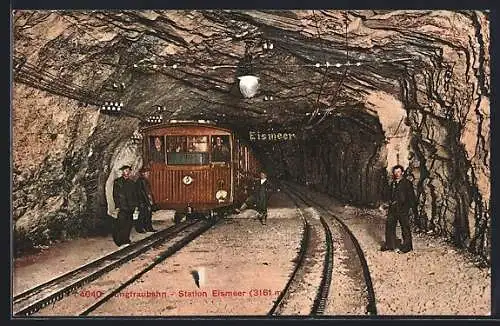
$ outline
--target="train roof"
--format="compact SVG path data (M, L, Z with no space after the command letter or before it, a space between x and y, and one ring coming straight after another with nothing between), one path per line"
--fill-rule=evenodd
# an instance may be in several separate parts
M200 126L207 127L233 133L231 130L217 125L215 122L207 120L170 120L170 121L163 123L145 127L140 130L142 132L151 131L149 130L159 129L167 127L177 127Z

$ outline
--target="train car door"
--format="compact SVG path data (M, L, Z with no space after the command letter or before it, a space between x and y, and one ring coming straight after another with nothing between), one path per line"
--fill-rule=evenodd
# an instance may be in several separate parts
M224 180L224 185L217 185L217 187L223 186L224 189L228 191L230 201L234 200L233 199L234 178L233 173L234 170L232 164L233 160L234 144L231 135L227 134L212 134L210 142L211 146L210 161L216 180Z
M240 158L240 144L239 139L235 139L234 141L234 145L233 154L234 152L233 166L235 166L233 173L235 176L236 183L239 188L240 183L241 185L240 176L241 165Z

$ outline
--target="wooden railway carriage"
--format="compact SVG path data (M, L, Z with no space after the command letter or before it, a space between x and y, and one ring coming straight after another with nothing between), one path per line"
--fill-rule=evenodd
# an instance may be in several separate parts
M234 133L230 130L218 127L211 123L203 122L180 121L148 127L141 130L143 137L143 152L144 158L143 165L149 169L149 179L155 201L162 209L172 209L176 211L176 222L185 215L189 217L199 215L211 215L220 210L243 202L248 195L248 189L255 180L260 167L249 147L236 137Z

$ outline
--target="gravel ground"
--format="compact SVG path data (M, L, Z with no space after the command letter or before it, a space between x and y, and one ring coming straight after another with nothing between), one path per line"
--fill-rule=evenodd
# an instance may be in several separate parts
M149 250L141 255L116 268L94 281L76 290L71 294L58 301L54 304L39 311L33 316L78 316L103 297L111 293L122 284L145 269L158 257L164 253L167 248L171 247L186 237L186 235L194 231L202 228L203 224L196 224L178 233L177 235L158 246ZM141 283L140 279L136 281Z
M290 201L283 195L278 193L271 199L267 226L263 226L256 218L256 212L250 209L238 215L231 216L193 241L174 255L158 265L90 315L107 316L216 315L266 315L288 280L300 245L302 225ZM33 259L31 264L18 262L15 275L19 282L27 288L41 281L50 279L116 248L109 239L81 239L76 241L61 243L43 252ZM93 300L95 295L117 285L153 259L156 251L152 251L119 268L53 305L42 310L37 315L70 315L79 312ZM58 257L65 257L66 265L53 268L53 264L58 262ZM36 273L38 280L25 280L30 273ZM195 270L199 276L199 289L196 285L193 274ZM81 256L82 246L86 248L85 255ZM164 219L169 222L172 214ZM51 253L60 252L58 256ZM133 235L135 241L137 235Z
M12 283L14 296L39 284L50 280L98 258L106 255L118 249L110 236L106 237L82 238L69 241L60 242L50 247L45 248L36 254L20 257L14 260L14 264L12 276ZM153 213L153 227L158 230L166 228L173 224L173 211L158 211ZM139 234L133 229L131 233L131 241L137 241L152 234L150 233Z
M292 272L302 236L302 223L292 202L281 192L271 197L267 227L255 220L256 212L249 209L224 221L195 240L152 270L96 311L94 315L124 315L129 316L166 315L265 315L269 311ZM312 197L326 205L350 227L364 251L370 270L375 292L378 314L383 315L490 315L490 268L477 268L466 254L431 236L414 234L414 251L407 254L378 251L384 235L385 215L378 210L359 209L343 205L331 198L308 190ZM15 259L13 278L14 294L19 293L39 283L53 278L117 249L110 237L80 239L59 243L37 254ZM358 261L351 245L331 222L334 239L334 269L326 315L364 315L366 305ZM155 229L171 226L173 212L159 211L153 216ZM89 293L99 288L115 284L116 280L102 278L88 287ZM129 276L141 264L132 264L119 272ZM305 308L286 310L284 314L306 314ZM310 292L302 297L304 307L314 295ZM135 241L147 235L133 233L131 238ZM196 270L199 276L199 288L195 283L193 274ZM141 263L146 264L152 257L144 256ZM313 272L321 272L317 265ZM316 213L310 209L311 216Z
M293 260L299 247L301 231L301 225L294 208L270 208L275 207L290 206L280 194L272 198L266 227L255 219L256 212L248 209L239 215L234 215L196 239L176 254L145 275L136 283L126 288L124 292L129 294L129 298L121 297L113 298L105 305L95 311L92 315L133 315L142 316L153 315L157 316L210 315L265 315L271 309L273 302L284 287L293 268ZM141 297L137 295L148 291L158 293L156 297ZM196 284L193 273L199 274L199 288Z
M311 197L327 206L349 226L363 249L369 266L376 296L378 315L490 315L491 305L491 268L478 268L470 259L468 255L452 247L443 241L424 234L413 234L414 251L406 254L400 254L393 252L378 252L381 243L384 239L385 221L385 214L378 210L359 209L348 206L344 206L330 197L308 190ZM401 233L398 226L398 231L399 238Z
M323 268L326 250L326 235L317 212L300 204L301 210L301 215L308 221L309 227L309 237L307 246L304 254L303 263L298 269L281 306L276 312L280 315L310 315L317 293L317 291L321 284Z

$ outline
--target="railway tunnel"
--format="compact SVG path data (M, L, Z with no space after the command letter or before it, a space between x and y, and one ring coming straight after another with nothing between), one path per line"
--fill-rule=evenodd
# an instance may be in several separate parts
M142 164L140 127L173 120L209 120L233 130L250 144L272 179L289 181L334 198L346 205L362 208L379 208L387 189L392 165L403 164L415 190L423 232L450 242L487 262L491 260L490 147L490 20L488 11L402 10L249 10L125 10L121 11L15 10L12 14L12 217L14 247L17 255L60 240L110 233L108 212L109 186L119 166L131 163L137 170ZM259 77L254 94L247 94L239 77L246 75Z

